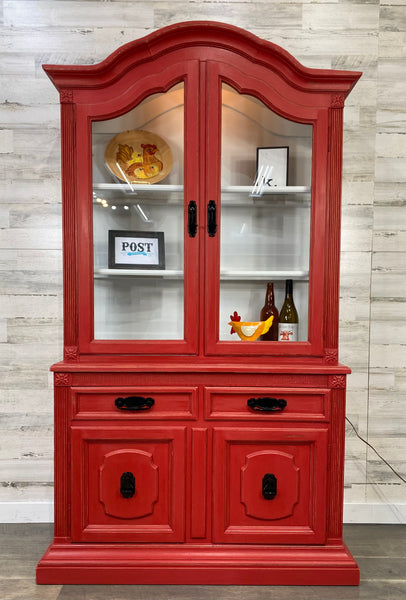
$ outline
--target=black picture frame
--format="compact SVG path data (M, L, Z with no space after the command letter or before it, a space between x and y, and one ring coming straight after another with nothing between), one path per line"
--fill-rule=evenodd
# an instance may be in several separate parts
M161 270L165 270L165 257L164 236L163 232L128 231L118 230L109 230L108 235L108 265L110 269L126 269Z
M256 178L254 186L256 193L260 195L267 190L279 187L284 187L288 185L289 157L289 146L278 146L276 147L258 147L256 155Z

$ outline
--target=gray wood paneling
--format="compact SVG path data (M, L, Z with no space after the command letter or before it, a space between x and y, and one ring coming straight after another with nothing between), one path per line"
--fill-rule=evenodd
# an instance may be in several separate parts
M400 470L405 471L406 317L406 63L406 13L404 0L315 2L309 0L270 2L236 0L198 3L179 0L168 2L121 0L106 2L73 0L3 0L0 30L0 463L1 501L48 500L52 491L52 379L48 366L61 357L62 333L62 309L59 118L58 94L42 70L42 63L91 64L100 61L119 46L173 22L196 19L222 20L246 29L285 48L307 66L361 70L365 73L347 100L344 123L342 253L340 303L341 327L340 359L354 370L348 381L348 414L354 424ZM353 502L405 502L404 486L391 485L385 465L347 427L346 500Z

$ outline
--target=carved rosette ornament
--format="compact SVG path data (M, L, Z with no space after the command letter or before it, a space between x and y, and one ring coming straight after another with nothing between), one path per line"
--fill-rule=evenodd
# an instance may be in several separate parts
M344 103L345 99L344 95L333 95L331 99L331 108L335 108L339 109L344 108Z
M55 373L54 376L54 385L57 387L69 387L71 384L71 375L68 373Z
M346 377L343 375L333 375L335 376L330 376L328 380L328 387L332 389L345 389L346 385Z
M337 364L338 362L338 350L336 349L326 349L325 352L324 358L324 362L328 364Z
M63 89L61 90L60 91L60 102L63 103L72 103L73 101L73 91L71 90L67 90Z
M66 346L64 349L64 356L65 360L72 361L77 361L79 357L78 350L77 346Z

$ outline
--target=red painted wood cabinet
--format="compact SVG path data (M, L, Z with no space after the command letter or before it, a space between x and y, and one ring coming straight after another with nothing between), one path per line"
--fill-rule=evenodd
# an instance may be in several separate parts
M361 73L307 69L281 48L234 27L212 22L192 22L171 26L120 48L99 65L43 67L59 91L61 100L64 255L64 360L53 366L55 387L55 539L38 565L38 583L358 584L359 569L342 541L343 466L346 368L338 363L338 298L342 124L344 100ZM228 324L235 310L246 322L258 322L268 282L273 281L277 307L281 309L287 278L292 280L299 321L297 341L241 340Z

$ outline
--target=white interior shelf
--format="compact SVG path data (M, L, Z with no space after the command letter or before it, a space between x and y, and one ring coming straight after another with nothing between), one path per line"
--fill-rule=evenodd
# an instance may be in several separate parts
M136 276L141 277L161 277L169 279L179 279L183 278L183 270L178 270L170 269L166 270L148 269L112 269L104 268L95 270L95 277L109 277L114 276L126 277L130 276L132 277Z
M139 191L143 192L147 191L168 192L183 192L183 185L176 185L172 184L168 185L158 184L160 185L144 184L110 183L98 183L93 185L93 190L104 191L122 191L129 194L135 194Z
M256 280L260 281L265 280L283 280L287 279L302 280L309 280L309 272L304 270L276 271L248 271L226 270L221 270L220 277L223 280L228 280L241 281L248 280L252 281Z
M219 277L223 280L238 281L246 281L279 280L290 279L307 281L309 277L309 272L300 270L282 271L246 271L222 270ZM97 269L95 272L95 277L110 277L114 276L125 277L159 277L177 279L183 279L183 271L170 269L166 270L144 269L106 269Z
M164 185L159 184L154 185L142 184L110 183L98 183L93 185L93 190L104 191L122 191L129 194L137 194L137 191L143 192L148 191L152 191L160 193L177 192L183 192L183 185ZM299 194L308 193L312 190L310 186L278 186L280 187L264 188L261 195L288 194ZM253 187L251 186L226 186L221 188L221 193L243 193L249 195L251 194Z
M309 193L311 190L310 186L277 186L279 187L264 188L259 196L265 195L286 194L298 194ZM253 188L252 186L228 186L221 188L222 193L246 193L249 195L251 195Z

